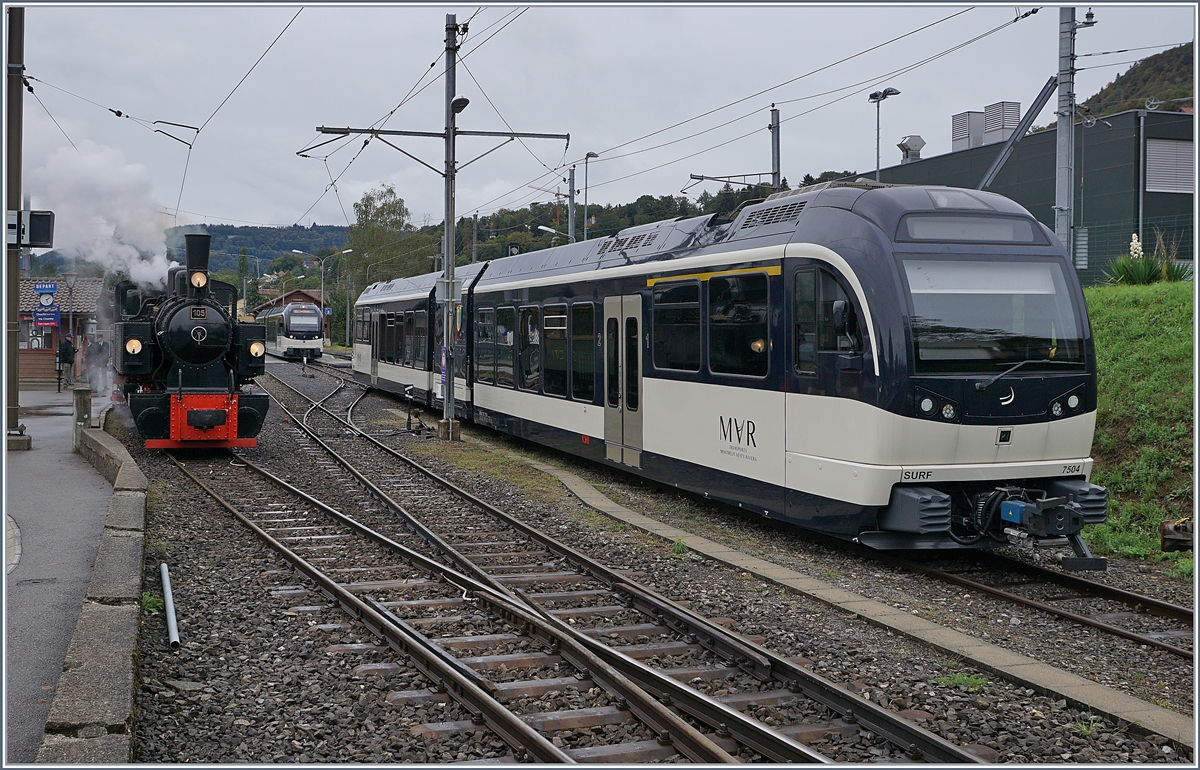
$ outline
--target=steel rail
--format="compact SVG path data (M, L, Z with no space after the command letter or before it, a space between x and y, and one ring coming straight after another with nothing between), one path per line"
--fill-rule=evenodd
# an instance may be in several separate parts
M1138 643L1155 647L1190 660L1194 657L1195 652L1146 635L1038 600L1030 598L953 573L890 556L874 556L879 560L919 573L924 574L1014 603L1112 634ZM1120 602L1128 605L1159 609L1154 614L1187 621L1190 627L1193 614L1188 609L1072 576L1065 575L1001 557L979 557L993 559L996 568L1017 570L1025 574L1036 576L1047 582L1077 590L1098 589L1094 596L1081 595L1078 599L1097 598Z
M477 683L477 677L466 677L461 668L450 665L444 656L431 654L428 646L405 625L394 624L373 607L345 589L268 533L234 507L169 452L168 458L186 475L293 567L314 582L322 593L338 603L348 614L359 619L391 646L412 659L416 667L427 677L442 684L448 694L473 713L481 715L488 726L515 749L522 749L533 759L544 762L575 763L571 757L499 703ZM304 499L314 502L309 496L303 494Z
M850 720L855 720L913 755L919 755L932 762L979 763L985 761L965 750L808 670L745 640L700 615L661 596L651 590L595 561L466 491L457 485L384 444L331 412L324 410L333 418L370 441L378 448L571 562L576 569L609 585L611 589L631 596L633 606L649 615L659 617L677 633L690 634L720 657L763 680L779 681ZM697 698L681 698L677 705L715 727L729 729L730 721L716 718L713 709L698 707L698 703L717 702L687 687ZM627 656L605 647L606 660L632 675ZM310 398L275 375L276 380L306 399ZM464 569L471 562L450 548L450 558L465 560ZM778 761L807 761L802 759L781 759L767 752ZM545 616L543 609L531 602L531 607ZM598 653L589 638L580 638ZM804 745L782 736L799 747ZM342 464L354 473L345 460Z
M571 629L564 639L558 634L547 634L544 640L558 647L561 654L580 669L588 671L611 692L624 699L633 713L656 730L661 740L669 741L680 753L697 762L729 763L738 761L706 736L659 703L637 683L629 680L617 669L595 657L581 644L577 633ZM456 581L455 586L478 593L488 591L504 598L509 612L518 607L522 616L518 624L529 628L542 622L512 591L461 554L394 500L325 442L304 422L295 422L297 426L326 451L378 500L401 516L407 526L467 572L459 579L471 582L469 587ZM279 484L291 486L240 456L243 462ZM448 567L422 556L426 568L432 571L448 571ZM351 526L370 537L386 538L355 521ZM296 417L279 399L270 394L284 412ZM315 503L320 503L299 490L289 489ZM399 544L393 543L389 546L417 554ZM351 425L357 435L371 438ZM304 393L292 388L299 395L308 398ZM336 515L353 523L348 516Z

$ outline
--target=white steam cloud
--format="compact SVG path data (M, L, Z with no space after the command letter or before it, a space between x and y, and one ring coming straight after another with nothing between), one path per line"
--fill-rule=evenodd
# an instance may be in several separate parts
M31 193L34 209L46 208L55 211L55 250L64 256L81 258L101 264L108 270L124 272L132 280L146 284L164 286L169 263L166 257L165 232L170 220L159 213L151 195L151 177L145 166L128 162L121 150L84 140L77 143L78 149L63 145L46 156L45 164L27 173L25 187Z

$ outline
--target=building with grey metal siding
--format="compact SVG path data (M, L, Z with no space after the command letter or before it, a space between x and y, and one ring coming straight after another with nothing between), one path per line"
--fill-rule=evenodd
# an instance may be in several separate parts
M1076 124L1076 186L1074 219L1076 230L1076 262L1081 280L1088 285L1103 280L1103 269L1115 258L1128 253L1131 235L1137 232L1148 254L1153 252L1158 231L1169 242L1178 242L1178 258L1191 260L1194 256L1193 198L1195 189L1194 118L1192 114L1135 110L1106 116L1090 127ZM1056 134L1055 128L1024 136L988 190L1004 195L1025 206L1036 218L1054 230ZM1004 144L995 142L880 170L882 183L937 184L973 189L981 180Z

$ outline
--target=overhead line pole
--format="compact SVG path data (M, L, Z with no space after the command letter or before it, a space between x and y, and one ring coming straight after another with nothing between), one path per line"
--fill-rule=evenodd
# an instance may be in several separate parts
M455 94L459 27L455 14L447 14L445 30L446 82L445 117L445 129L442 133L398 130L317 127L318 133L339 135L368 134L376 137L391 136L411 136L443 139L445 144L445 171L439 172L444 178L445 232L443 242L443 272L444 292L439 291L439 299L443 304L443 344L441 360L443 380L445 384L443 391L443 416L444 430L439 432L446 438L456 438L455 421L453 347L453 330L456 300L454 296L455 200L455 178L458 167L455 154L457 136L482 136L487 137L564 139L569 143L570 134L514 132L466 131L456 129L456 115L466 107L470 100ZM426 166L434 168L385 140L380 140ZM462 165L463 167L499 148L494 148Z
M21 210L22 160L24 25L24 7L9 7L8 12L7 134L7 211L14 212ZM6 354L7 387L6 419L7 435L11 437L22 432L19 423L19 247L17 238L7 244L5 269L6 281ZM17 444L25 444L19 448L29 448L28 439L8 439L16 449Z

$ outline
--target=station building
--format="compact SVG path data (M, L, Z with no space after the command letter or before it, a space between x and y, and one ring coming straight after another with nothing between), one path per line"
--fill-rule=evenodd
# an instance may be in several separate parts
M1175 246L1178 259L1194 261L1194 206L1195 178L1194 117L1191 113L1130 110L1075 124L1075 170L1074 231L1076 269L1085 286L1104 281L1104 271L1113 259L1128 254L1131 235L1137 233L1147 255L1153 253L1160 232L1167 247ZM907 137L899 144L906 157L900 165L881 169L880 180L885 183L928 184L975 188L983 178L1021 117L1019 103L1002 101L979 112L966 112L952 117L952 152L940 156L920 158L920 137ZM1053 128L1026 135L1016 144L1011 156L987 190L1010 198L1027 208L1039 221L1054 229L1057 129Z
M104 291L103 278L78 278L69 291L62 276L48 278L21 278L19 290L19 332L18 343L19 377L21 386L52 385L56 382L55 358L59 342L69 330L73 333L76 347L83 347L81 340L99 332L108 333L108 320L100 317L99 308ZM40 283L56 283L58 288L51 305L43 305L35 286ZM48 307L57 308L58 324L48 325L40 312ZM76 370L78 375L79 364L77 359Z

